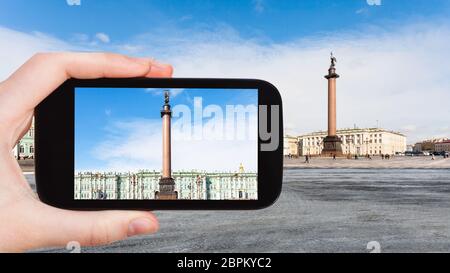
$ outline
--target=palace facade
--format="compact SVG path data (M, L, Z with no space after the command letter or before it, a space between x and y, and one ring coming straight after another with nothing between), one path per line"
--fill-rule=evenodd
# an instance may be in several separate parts
M74 197L77 200L90 200L94 199L107 200L150 200L155 199L160 187L159 183L161 176L161 172L149 171L142 171L135 173L94 173L88 172L75 174ZM175 182L175 190L179 199L190 200L255 200L258 198L257 191L258 186L256 173L248 173L242 172L234 173L216 172L218 173L198 172L173 172L172 176Z
M12 151L12 152L16 159L30 159L34 158L34 127L34 117L30 128L22 138L18 142L14 147Z
M450 140L446 138L432 138L434 139L430 139L424 140L420 142L415 143L414 148L414 152L420 153L425 152L439 152L446 151L445 148L448 144Z
M291 156L295 157L299 156L298 137L289 135L286 135L284 138L284 155L287 156Z
M406 150L406 136L400 133L379 128L357 128L353 129L345 129L337 130L337 136L342 140L342 153L349 155L367 155L388 154L392 155L398 153L404 153ZM289 143L289 148L285 150L285 156L287 152L294 156L317 155L321 155L323 148L323 140L327 135L327 131L320 131L302 135L296 137L288 136L285 137L285 143ZM296 138L296 145L294 145L294 138Z
M446 139L448 140L444 140L441 142L435 143L435 151L438 152L450 152L450 140Z

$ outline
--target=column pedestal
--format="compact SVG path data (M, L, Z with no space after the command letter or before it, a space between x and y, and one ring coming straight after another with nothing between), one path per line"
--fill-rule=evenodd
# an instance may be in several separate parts
M327 156L332 157L334 156L339 157L343 156L342 147L342 140L337 136L328 136L324 138L323 143L324 147L322 151L322 156Z
M159 187L160 191L157 194L156 198L160 200L175 200L178 198L177 193L175 190L175 184L174 179L170 177L171 178L161 178L159 182Z

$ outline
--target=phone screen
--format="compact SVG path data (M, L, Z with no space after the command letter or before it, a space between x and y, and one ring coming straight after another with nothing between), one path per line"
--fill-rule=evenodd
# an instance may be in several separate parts
M74 200L258 200L258 89L245 89L189 88L185 89L161 88L95 88L77 87L75 91L75 131L74 142L75 148Z

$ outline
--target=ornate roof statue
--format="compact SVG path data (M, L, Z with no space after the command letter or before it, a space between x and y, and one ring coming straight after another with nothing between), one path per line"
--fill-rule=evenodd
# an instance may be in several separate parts
M331 52L331 58L330 56L331 60L331 68L334 68L336 64L337 60L335 56L334 58L333 52Z
M170 100L169 91L165 91L165 103L166 105L169 104Z

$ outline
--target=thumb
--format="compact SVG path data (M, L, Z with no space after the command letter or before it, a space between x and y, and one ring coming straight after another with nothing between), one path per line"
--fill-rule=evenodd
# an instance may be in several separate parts
M53 208L46 205L42 213L45 218L35 219L41 223L45 222L45 227L41 228L41 233L39 237L42 238L39 247L60 246L66 246L69 242L74 241L78 242L81 246L93 246L109 244L113 242L125 239L128 237L156 232L159 228L159 224L157 219L152 212L136 211L109 211L87 212L70 211Z

